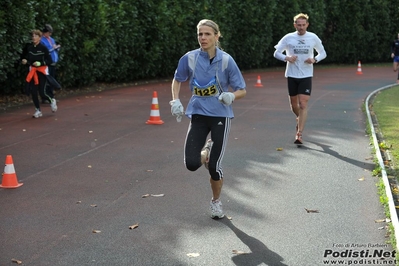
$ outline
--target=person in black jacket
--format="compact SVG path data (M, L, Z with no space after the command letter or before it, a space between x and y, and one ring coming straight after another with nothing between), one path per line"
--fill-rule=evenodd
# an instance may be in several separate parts
M48 82L47 78L49 74L48 71L48 66L52 63L52 59L50 55L49 51L44 45L40 43L42 32L39 30L32 30L32 43L28 46L25 54L25 58L22 59L22 64L29 65L29 72L26 78L27 85L26 90L27 95L32 94L32 100L36 109L33 115L34 118L38 118L42 116L42 113L40 107L38 95L40 94L42 99L47 98L50 102L52 111L55 112L57 111L57 105L53 95L45 90L47 82Z
M393 70L395 73L398 69L399 61L399 32L398 34L398 38L393 41L391 45L391 57L393 60ZM396 84L397 83L399 83L399 72L398 75Z

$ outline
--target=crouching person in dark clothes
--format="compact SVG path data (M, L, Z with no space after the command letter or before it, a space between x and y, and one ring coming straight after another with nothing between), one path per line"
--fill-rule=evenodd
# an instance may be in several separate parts
M40 43L42 32L39 30L32 30L32 42L27 48L25 56L22 60L22 64L29 65L29 72L26 78L26 93L29 97L30 93L32 96L32 100L36 109L33 115L34 118L38 118L42 116L42 113L40 107L38 95L40 95L42 99L48 99L51 104L51 108L52 112L57 112L57 106L56 101L52 92L45 90L48 80L49 73L48 72L48 66L52 64L52 59L50 55L49 51L44 45ZM57 82L56 81L52 79L53 82Z

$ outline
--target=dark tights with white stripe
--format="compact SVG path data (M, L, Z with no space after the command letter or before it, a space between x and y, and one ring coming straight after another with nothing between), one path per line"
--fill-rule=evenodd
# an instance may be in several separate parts
M188 170L195 171L202 165L201 160L201 151L207 140L207 136L211 133L210 137L213 142L213 144L209 161L209 170L212 180L218 181L223 178L223 173L221 165L227 143L231 125L231 119L224 117L212 117L200 115L193 115L188 130L185 143L185 152L184 161Z
M37 73L39 82L40 83L36 85L35 86L33 78L29 84L30 88L30 92L32 96L32 100L36 109L40 110L40 105L38 95L40 94L41 99L48 99L50 103L52 101L50 100L54 97L51 92L47 92L45 88L46 88L47 83L47 79L45 75L41 73Z

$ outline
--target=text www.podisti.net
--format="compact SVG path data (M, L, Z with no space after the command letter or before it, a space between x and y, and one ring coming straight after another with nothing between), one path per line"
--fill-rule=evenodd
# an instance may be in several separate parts
M323 257L323 265L396 265L396 261L395 257L396 255L396 251L389 251L381 249L371 250L367 249L363 250L355 250L349 249L342 251L334 251L330 249L325 249Z

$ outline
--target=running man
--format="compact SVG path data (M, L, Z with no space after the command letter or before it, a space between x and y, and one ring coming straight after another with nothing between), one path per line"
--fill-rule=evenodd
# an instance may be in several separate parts
M313 64L322 61L327 55L321 41L316 34L307 31L309 24L308 20L309 18L307 14L300 13L293 18L296 31L285 35L278 43L275 47L274 57L279 60L287 62L285 76L287 78L289 99L292 111L296 117L296 134L294 143L298 144L302 144L302 133L304 129L307 118L307 107L312 89ZM317 53L317 56L314 55L314 49Z

